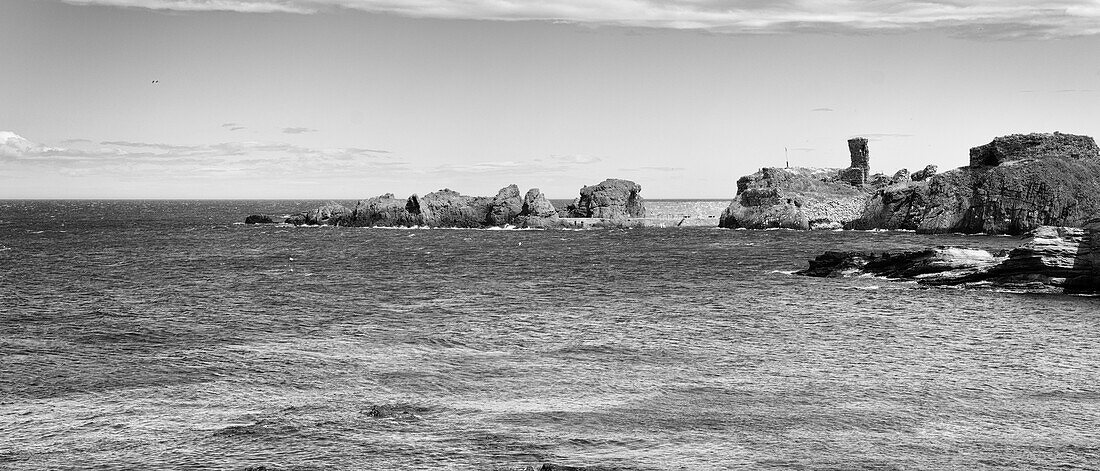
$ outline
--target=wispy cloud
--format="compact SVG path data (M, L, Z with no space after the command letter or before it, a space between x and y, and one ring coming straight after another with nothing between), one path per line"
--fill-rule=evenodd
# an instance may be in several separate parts
M317 132L317 130L315 129L303 127L287 127L282 129L282 132L286 134L297 134Z
M687 170L683 167L659 166L640 166L642 167L622 168L618 169L621 171L635 172L636 171L659 172L679 172Z
M492 161L467 164L452 164L442 165L432 169L429 173L456 174L490 174L519 176L524 175L539 175L568 173L584 166L598 163L602 161L600 157L583 154L572 154L568 155L553 155L547 158L537 158L519 161Z
M70 140L57 147L34 142L9 131L0 131L0 162L5 162L8 166L37 171L54 171L68 175L112 175L119 176L151 174L178 177L275 177L338 174L354 174L358 172L395 171L407 170L407 164L402 160L386 155L385 151L357 148L315 148L284 143L258 142L229 142L200 145L184 145L127 141L104 141L97 144L86 140Z
M932 0L916 2L905 0L830 0L820 1L782 0L555 0L525 2L490 0L420 0L409 2L389 0L62 0L69 3L184 11L229 11L255 13L281 12L306 14L339 9L351 9L415 17L512 21L539 20L599 26L604 25L708 31L723 33L779 33L796 32L861 33L945 30L960 36L987 38L1046 38L1100 34L1100 4L1094 0L1058 0L1040 3L1022 0Z
M230 131L236 131L246 129L246 127L240 124L236 123L225 123L220 126L227 129Z
M815 108L810 111L814 112L831 112L835 111L834 109L826 107L821 107L823 108Z

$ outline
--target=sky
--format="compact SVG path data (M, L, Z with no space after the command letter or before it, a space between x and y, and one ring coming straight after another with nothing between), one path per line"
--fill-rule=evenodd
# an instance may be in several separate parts
M847 138L869 137L872 172L888 173L935 164L944 170L966 165L969 149L1005 134L1054 131L1099 136L1100 124L1100 0L1043 2L1041 7L1014 0L937 0L918 2L887 0L552 0L533 2L502 0L0 0L0 198L265 198L358 199L390 192L402 197L447 188L474 195L493 195L507 184L539 188L551 198L573 198L580 187L614 177L640 182L646 198L733 198L738 177L771 166L847 167Z

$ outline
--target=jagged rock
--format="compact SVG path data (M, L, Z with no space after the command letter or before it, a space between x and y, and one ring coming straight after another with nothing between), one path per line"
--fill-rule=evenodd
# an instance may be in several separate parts
M494 198L484 197L466 196L449 189L444 189L435 192L429 193L419 199L417 206L422 218L423 224L432 227L459 227L474 228L486 226L493 206Z
M580 196L571 206L570 217L616 219L645 217L644 199L640 196L641 186L632 181L619 179L607 179L596 185L582 187L580 191Z
M937 279L970 275L980 270L990 268L1001 260L987 251L954 247L937 247L937 248L898 253L845 252L829 251L811 261L807 269L795 273L801 275L823 277L837 277L855 274L868 274L893 278L927 278L931 275L937 275Z
M275 222L269 215L263 214L259 214L257 215L253 215L247 216L245 220L245 224L266 224Z
M811 261L809 268L796 273L802 275L824 277L834 277L855 274L868 274L890 278L913 279L923 284L938 285L991 285L1043 291L1062 291L1080 293L1100 293L1100 218L1088 222L1084 228L1074 228L1043 226L1032 231L1027 241L1004 256L996 256L984 250L943 247L902 253L828 252Z
M933 176L937 173L938 169L937 165L927 165L924 169L916 172L911 175L910 179L917 182L925 180Z
M305 214L305 224L310 225L324 225L345 226L350 225L352 218L352 210L340 204L334 202L330 202L310 211Z
M535 228L542 228L555 227L559 225L559 214L552 204L541 192L538 188L532 188L526 193L520 214L516 219L516 225Z
M514 184L501 189L491 203L491 209L488 216L488 224L496 226L503 226L514 223L516 218L522 212L524 205L524 200L520 195L518 187Z
M1056 133L1008 136L994 140L983 153L994 154L1001 164L996 166L985 165L959 168L899 187L881 188L869 198L864 216L847 227L858 229L909 229L927 233L958 232L966 233L1021 234L1043 225L1079 227L1093 214L1100 214L1100 157L1091 138Z
M305 225L307 222L307 213L298 213L288 216L284 221L284 223L291 224L296 225L294 226Z
M911 175L908 169L903 168L899 170L893 175L892 180L893 178L893 183L897 183L911 180Z
M415 194L407 199L397 199L391 192L383 195L358 202L353 212L352 225L363 227L379 226L386 227L412 227L422 225L422 221L420 216L418 199Z
M1095 159L1100 151L1092 137L1055 132L1051 134L1036 133L1028 134L1015 134L996 138L988 144L975 147L970 150L970 167L997 166L1010 161L1057 158L1062 159Z

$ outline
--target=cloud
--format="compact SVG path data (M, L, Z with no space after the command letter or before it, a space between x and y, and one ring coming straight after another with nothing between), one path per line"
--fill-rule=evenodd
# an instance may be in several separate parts
M282 129L282 132L286 134L298 134L316 132L318 131L316 129L301 127L287 127Z
M183 11L228 11L252 13L294 13L305 14L346 9L422 18L560 22L592 26L618 26L707 31L721 33L771 33L814 32L860 34L868 33L946 30L958 36L982 38L1048 38L1100 34L1100 4L1093 0L1061 0L1039 3L1022 0L932 0L917 2L905 0L829 0L821 1L779 0L553 0L524 2L493 0L420 0L409 2L390 0L62 0L72 4L97 5Z
M826 107L821 107L823 108L817 108L810 110L813 112L831 112L835 111L834 109Z
M541 175L570 172L580 167L601 162L603 158L582 154L572 154L568 155L553 155L548 158L537 158L521 161L494 161L465 164L447 164L436 167L430 171L432 173L449 174L485 174L508 175Z
M221 125L221 127L226 128L230 131L236 131L240 130L247 129L246 127L237 123L225 123Z
M687 170L683 167L655 166L641 166L643 167L623 168L618 169L624 171L641 171L664 172L679 172Z
M229 142L200 145L182 145L128 141L104 141L96 144L86 140L67 140L65 147L53 147L34 142L9 131L0 131L0 160L10 167L17 167L29 171L54 171L67 175L109 175L119 177L147 175L165 175L182 178L237 177L241 176L262 177L302 176L383 171L403 171L408 169L405 162L387 155L385 151L357 148L315 148L283 143L257 142Z

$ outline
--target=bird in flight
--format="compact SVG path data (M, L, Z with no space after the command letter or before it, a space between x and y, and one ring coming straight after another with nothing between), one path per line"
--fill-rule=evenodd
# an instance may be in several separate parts
M151 82L155 84L160 82L158 81L160 80L154 80Z

